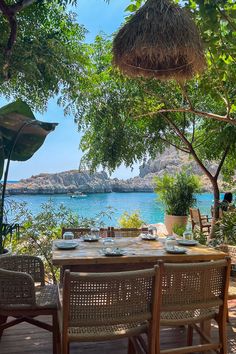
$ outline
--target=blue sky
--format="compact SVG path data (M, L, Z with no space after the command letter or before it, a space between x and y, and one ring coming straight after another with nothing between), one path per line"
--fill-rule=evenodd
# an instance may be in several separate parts
M9 173L9 180L17 180L41 173L51 173L74 169L78 169L80 159L83 154L79 150L79 144L81 135L77 132L77 127L73 121L73 117L65 117L62 108L58 107L55 100L49 100L47 111L42 115L35 112L36 117L41 120L60 123L53 133L49 134L44 144L34 156L29 160L25 162L12 162ZM84 25L89 32L86 37L86 42L91 42L96 35L100 32L111 34L120 26L124 19L124 10L130 2L129 0L111 0L109 5L103 0L78 0L78 7L72 10L78 14L78 22ZM138 166L135 165L133 171L122 166L113 174L113 177L124 178L128 178L138 174ZM0 105L9 103L1 98Z

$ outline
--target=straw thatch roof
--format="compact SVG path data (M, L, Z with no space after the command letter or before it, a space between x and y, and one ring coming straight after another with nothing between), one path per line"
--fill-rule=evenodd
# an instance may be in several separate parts
M113 52L114 56L113 63L125 74L129 76L133 76L154 77L160 79L170 79L183 80L191 78L195 74L201 72L204 68L205 62L201 40L195 24L188 13L183 9L167 0L148 0L131 18L119 31L114 39L113 46Z

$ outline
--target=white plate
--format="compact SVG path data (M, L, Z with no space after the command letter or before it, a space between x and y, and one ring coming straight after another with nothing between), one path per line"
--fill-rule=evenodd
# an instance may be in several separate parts
M107 248L102 251L105 256L115 257L116 256L121 256L125 255L125 251L123 249L115 248Z
M156 240L157 240L158 237L151 234L141 234L142 241L143 240L150 240L148 241L153 240L151 241Z
M185 254L187 251L188 250L182 247L174 246L172 247L167 247L166 250L167 253L176 254Z
M194 246L198 244L198 241L194 240L177 240L178 244L185 246Z
M99 240L100 238L99 236L91 235L84 235L83 237L83 241L88 242L95 242Z
M66 250L73 249L77 247L79 243L76 241L66 241L68 242L63 241L59 241L55 243L55 245L58 249L62 249Z

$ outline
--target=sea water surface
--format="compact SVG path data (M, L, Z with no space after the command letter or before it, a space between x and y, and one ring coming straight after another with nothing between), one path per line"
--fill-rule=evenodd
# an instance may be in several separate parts
M162 204L158 201L156 193L102 193L100 194L88 194L86 197L72 198L68 195L25 195L9 196L9 198L17 202L26 202L29 209L35 214L39 212L42 204L48 202L49 198L56 207L62 204L70 209L74 212L83 217L96 218L103 221L105 225L111 225L118 226L118 220L122 214L126 211L130 213L135 211L139 211L144 222L147 223L156 223L164 221L164 209ZM200 209L201 213L210 215L210 208L212 204L213 196L211 193L196 194L197 205ZM107 211L107 215L99 217L99 214Z

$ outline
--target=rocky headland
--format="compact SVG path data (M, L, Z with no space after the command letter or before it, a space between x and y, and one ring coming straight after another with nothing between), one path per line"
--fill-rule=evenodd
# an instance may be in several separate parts
M44 173L25 179L20 180L18 183L8 185L7 190L8 194L60 194L80 192L85 193L98 193L121 192L152 192L154 189L154 185L153 180L154 176L161 176L165 173L174 174L181 171L185 168L192 170L192 172L198 175L201 181L203 192L211 191L211 186L209 182L195 162L189 159L188 155L172 148L170 148L163 153L158 155L155 160L150 160L141 166L139 176L126 180L113 179L109 178L106 172L98 172L91 174L86 171L81 172L77 170L74 170L51 174ZM213 172L216 168L216 164L208 164L208 169Z

